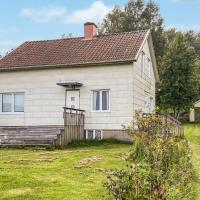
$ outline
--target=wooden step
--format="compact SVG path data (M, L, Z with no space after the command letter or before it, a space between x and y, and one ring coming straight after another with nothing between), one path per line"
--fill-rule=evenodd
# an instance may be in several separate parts
M45 139L38 139L40 140L32 139L16 139L18 140L12 139L7 139L3 141L2 140L1 144L14 144L12 145L19 144L24 144L22 145L31 144L38 144L42 145L43 144L47 144L52 145L54 141L55 140Z
M55 140L57 139L57 137L60 133L62 127L60 126L40 126L42 127L36 126L29 126L27 127L0 127L0 145L53 145Z

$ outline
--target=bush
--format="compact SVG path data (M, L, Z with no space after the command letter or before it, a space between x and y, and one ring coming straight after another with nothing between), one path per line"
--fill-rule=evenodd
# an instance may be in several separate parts
M133 137L134 143L128 156L128 164L126 169L120 170L112 170L108 176L108 180L104 185L114 197L117 200L130 200L139 199L143 200L150 199L157 200L174 199L178 200L181 199L194 200L194 193L192 185L195 175L193 167L191 163L191 152L186 138L174 136L173 134L167 135L163 134L162 128L157 129L153 128L157 123L160 127L161 122L158 116L150 115L144 118L138 113L136 115L136 122L132 123L132 125L126 128L126 131ZM138 127L142 127L142 131L138 129Z

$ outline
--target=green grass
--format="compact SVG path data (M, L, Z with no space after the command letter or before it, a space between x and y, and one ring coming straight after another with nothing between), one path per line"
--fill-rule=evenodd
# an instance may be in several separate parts
M129 152L130 144L106 143L99 144L94 142L95 143L82 144L81 147L76 145L66 149L60 150L50 150L29 148L27 149L0 149L0 199L3 200L81 200L114 200L102 186L102 182L106 180L105 169L120 168L124 167L126 163L123 158L125 153ZM188 124L184 125L186 135L189 140L193 153L193 162L199 177L200 177L200 125ZM82 160L96 155L100 160L82 165L78 164ZM197 187L198 195L197 199L200 199L200 183L196 183L195 186Z
M199 180L200 178L200 124L185 124L184 126L185 130L185 134L189 141L190 145L191 148L193 152L193 156L192 160L197 173ZM195 186L197 191L197 200L200 200L200 181L198 180L196 184L195 182Z
M117 168L121 168L126 164L123 158L125 153L129 150L131 144L102 143L102 145L97 145L93 144L93 146L72 147L67 149L50 151L51 150L33 149L0 149L0 199L3 200L79 200L94 200L112 199L108 194L105 188L102 187L102 182L106 180L105 169ZM94 156L97 156L100 160L94 162L90 162L84 165L80 165L79 162L84 159L89 158Z

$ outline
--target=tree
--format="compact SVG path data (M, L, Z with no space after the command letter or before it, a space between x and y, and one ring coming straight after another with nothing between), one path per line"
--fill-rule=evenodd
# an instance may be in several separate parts
M159 7L154 1L150 0L149 0L146 4L144 0L130 0L126 3L124 8L116 7L105 17L101 25L100 29L100 33L111 33L122 32L135 31L140 30L151 29L152 36L157 60L164 54L165 46L166 42L164 34L163 21L163 19L160 14L160 10Z
M184 33L183 33L186 38L186 40L187 40L189 44L195 48L196 52L200 58L200 33L195 33L194 31L190 30L186 32ZM174 28L170 29L169 29L165 31L165 38L166 36L167 43L171 42L176 38L177 34L180 34L181 32L182 31L178 31Z
M186 38L183 34L179 33L176 37L175 40L170 43L167 49L165 54L162 59L160 69L160 77L161 81L158 87L158 101L159 105L162 109L167 110L173 111L174 115L178 119L180 112L188 109L196 99L198 95L198 81L196 73L197 65L198 58L194 48L189 45Z
M186 31L185 35L187 39L191 46L193 46L195 49L197 54L200 56L200 33L195 33L195 32L191 30L187 32Z

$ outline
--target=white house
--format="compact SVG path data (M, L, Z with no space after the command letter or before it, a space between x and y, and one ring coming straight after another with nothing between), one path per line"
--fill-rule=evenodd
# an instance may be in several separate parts
M0 132L7 130L8 127L22 128L29 127L63 127L63 107L68 107L85 110L85 128L87 137L98 137L100 133L102 138L122 138L122 125L128 125L132 120L134 111L141 108L145 112L152 112L155 107L155 83L159 80L150 30L144 31L120 33L100 35L97 34L97 26L93 23L84 23L84 37L25 42L20 46L2 59L0 61Z

